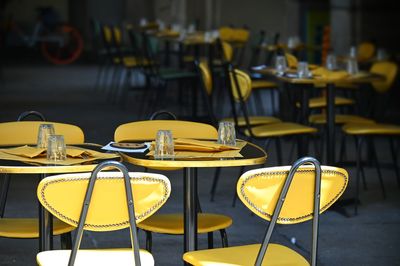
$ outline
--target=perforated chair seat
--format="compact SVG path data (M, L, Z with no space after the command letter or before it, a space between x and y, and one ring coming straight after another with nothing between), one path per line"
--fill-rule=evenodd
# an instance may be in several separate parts
M396 125L388 124L380 124L376 123L372 124L361 124L351 123L353 124L348 124L344 125L342 129L346 134L353 135L400 135L400 126Z
M326 97L315 97L310 99L309 100L309 108L322 108L327 106L326 101L327 103L327 101ZM356 102L353 100L348 98L340 97L335 97L334 100L334 105L337 106L352 105ZM298 102L296 103L296 107L300 108L302 103Z
M158 214L150 217L137 225L141 229L157 233L172 234L180 235L184 234L184 222L183 215L179 214ZM227 228L232 224L232 219L229 217L224 215L207 213L198 213L198 232L199 234L211 232Z
M257 89L272 88L276 88L279 86L274 82L263 80L252 80L251 86L252 84L252 89Z
M316 128L306 126L299 124L287 122L282 122L284 123L280 123L264 125L254 127L251 129L254 137L261 137L259 138L268 137L273 137L293 135L304 134L309 134L317 132ZM244 132L247 136L251 136L249 130L245 130Z
M281 120L277 118L273 117L263 116L250 116L249 119L249 124L252 126L262 125L266 124L281 123ZM246 122L244 117L238 117L238 121L237 125L240 127L242 127L246 125ZM221 121L231 122L234 122L234 118L226 118Z
M112 265L116 265L121 266L126 265L128 266L135 265L133 255L132 249L129 248L125 249L108 249L98 250L82 249L78 251L74 266L81 266L94 265L98 266L102 265L106 266ZM70 256L70 250L52 250L38 253L36 259L39 266L47 266L68 265L68 261ZM142 265L154 265L154 259L152 255L148 251L144 250L140 250L140 259Z
M211 265L218 266L216 265L225 266L254 266L255 261L261 245L259 244L252 244L254 245L236 246L237 247L220 248L209 250L205 250L195 251L184 254L183 259L190 264L198 266ZM292 266L301 265L310 265L304 257L287 247L276 244L269 244L266 255L265 256L262 265L266 265L270 266L277 265L288 265Z
M0 237L17 238L39 238L39 230L38 219L32 218L2 218L0 221ZM53 219L53 234L56 235L67 233L75 229L76 228L63 222L57 219Z
M335 117L335 124L357 123L367 123L372 124L370 123L375 123L374 120L359 116L355 115L336 114ZM309 116L309 122L312 124L325 124L327 123L327 119L326 114L315 114Z

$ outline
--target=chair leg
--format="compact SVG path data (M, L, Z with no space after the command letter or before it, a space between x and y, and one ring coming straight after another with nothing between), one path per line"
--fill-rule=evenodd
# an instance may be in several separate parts
M144 231L146 235L146 250L150 252L152 251L152 233L150 231L144 230Z
M212 249L214 247L213 244L213 232L208 232L208 249Z
M400 171L399 171L397 155L394 144L394 142L393 138L391 138L389 139L390 143L390 146L393 162L396 176L397 180L398 187L400 188Z
M361 137L355 137L356 149L356 154L357 152L356 159L356 168L357 166L356 175L356 182L355 201L355 205L354 214L357 215L358 213L359 192L359 188L360 174L362 166L361 156L362 148L362 144L363 138Z
M220 233L222 242L222 247L226 247L230 246L228 244L228 240L227 236L226 231L225 229L220 229Z
M365 176L364 168L363 168L361 164L360 170L362 178L363 184L364 189L367 190L367 186ZM356 151L358 151L357 143L357 139L359 139L356 137L355 136L355 141ZM362 156L360 153L360 164L362 161ZM361 140L363 138L361 137L360 137ZM359 154L355 155L358 156L358 155Z
M383 198L386 199L386 194L382 177L382 175L379 162L378 159L376 151L376 148L373 142L373 140L371 140L371 153L374 163L375 161L376 170L377 168L378 177L382 191L383 195Z
M1 219L4 215L7 198L10 182L10 177L8 174L4 174L1 188L0 201L0 217Z
M72 249L72 239L71 232L67 232L69 233L65 233L60 235L61 241L61 249L70 249L68 250Z
M213 180L211 191L210 193L211 195L210 201L213 202L214 200L216 189L220 175L221 168L217 167L219 168L216 168Z
M339 157L339 162L343 163L347 156L346 155L346 144L345 146L346 140L346 136L345 134L341 134L340 150Z

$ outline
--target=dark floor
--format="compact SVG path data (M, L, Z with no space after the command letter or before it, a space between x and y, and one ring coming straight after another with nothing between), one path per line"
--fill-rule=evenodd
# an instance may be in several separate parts
M84 130L87 142L105 144L112 140L115 128L122 123L138 120L138 95L133 93L129 95L125 109L110 103L106 92L93 89L97 68L93 65L53 66L42 64L21 64L4 67L0 74L0 122L16 120L19 113L26 110L36 110L45 114L48 120L76 124ZM385 187L387 191L387 198L383 200L374 169L368 169L366 173L368 189L361 191L361 204L358 216L346 217L334 211L328 211L321 216L318 259L320 265L400 265L400 195L393 169L383 169ZM199 171L199 191L203 209L209 211L230 215L235 223L228 229L229 244L234 245L259 242L262 238L267 223L255 216L250 215L249 211L239 202L235 208L231 207L231 202L239 169L223 169L215 202L209 202L209 193L214 169L203 170ZM35 216L37 209L35 195L35 179L29 176L16 176L12 181L6 212L6 216ZM34 265L38 244L37 240L2 239L0 241L0 265ZM153 239L153 254L157 265L181 265L181 258L183 247L182 237L155 235ZM272 241L287 244L307 257L309 251L310 223L289 226L278 226ZM113 247L130 245L126 230L115 233L86 233L83 240L82 247ZM170 178L172 185L172 196L161 211L166 212L182 211L182 185L181 172L172 171L163 173ZM352 197L354 189L354 168L349 166L350 184L343 198ZM378 142L379 155L382 160L389 160L388 149L385 142ZM269 157L266 166L275 166L274 150L268 150ZM203 235L199 240L200 249L206 246L206 239ZM164 100L168 103L173 103L174 98L170 95ZM352 215L353 206L344 208ZM285 151L289 150L290 146L288 142L284 146ZM137 167L129 166L133 170L142 171ZM141 233L140 239L142 246L144 238ZM185 111L183 107L171 109ZM55 246L59 247L57 238Z

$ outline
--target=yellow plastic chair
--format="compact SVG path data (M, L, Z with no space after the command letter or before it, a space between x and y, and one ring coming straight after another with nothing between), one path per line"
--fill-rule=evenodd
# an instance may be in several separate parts
M132 141L137 141L154 140L156 136L157 131L161 129L166 129L171 130L173 138L213 139L218 139L218 131L212 126L207 124L194 122L175 120L147 120L128 123L120 125L115 131L114 138L115 142ZM146 232L146 249L151 251L152 247L152 232L157 233L176 235L184 235L183 213L174 213L172 214L156 214L142 222L138 223L138 227ZM198 234L208 233L208 239L209 247L213 247L213 231L219 231L222 239L222 246L227 246L228 242L225 229L229 227L232 223L232 219L225 215L215 214L202 212L198 214ZM159 170L177 170L177 168L156 168Z
M79 144L84 143L84 135L82 130L75 125L60 123L45 121L17 121L15 122L6 122L0 123L0 145L7 146L23 145L27 144L34 145L37 143L37 137L39 125L44 123L49 124L53 124L56 134L64 135L65 144ZM39 237L39 224L37 218L3 218L5 210L8 190L10 182L10 176L8 175L4 177L2 186L0 206L0 237L26 239ZM75 229L75 228L57 219L54 219L53 224L53 235L62 235L62 246L67 247L70 245L71 239L68 233ZM26 115L30 115L36 112L27 112Z
M37 254L37 262L39 266L75 265L154 265L153 255L144 250L139 250L139 244L137 235L136 224L154 214L166 201L170 195L171 187L168 178L162 175L146 173L130 173L120 162L108 161L97 166L92 173L65 174L47 177L40 182L37 191L37 196L41 204L53 215L68 224L78 229L72 250L56 250L44 251ZM126 228L130 228L131 248L97 249L79 249L84 230L98 232L102 232L119 230ZM115 168L120 172L100 172L105 169Z
M270 222L261 244L254 244L209 250L203 250L187 252L183 256L183 260L192 265L239 265L243 266L276 265L316 265L317 261L318 234L319 228L318 223L320 214L328 209L344 192L348 183L348 175L345 169L327 166L321 166L315 158L306 157L296 161L292 167L288 166L257 169L248 171L241 176L237 184L237 194L246 207L261 218ZM311 257L309 261L291 248L280 244L270 243L270 239L274 230L276 223L284 225L296 224L312 219L312 240Z
M370 42L363 42L359 44L357 48L357 58L359 62L365 62L373 58L376 48L374 44Z
M240 70L232 68L232 65L227 65L227 75L229 78L228 82L230 89L231 103L234 116L234 122L239 131L250 139L262 139L267 140L266 149L267 150L270 139L276 139L278 164L282 165L282 158L280 144L280 138L282 137L308 135L316 133L318 129L296 123L288 122L281 122L268 124L256 125L253 126L250 122L250 117L246 103L252 92L251 80L248 74ZM243 126L239 123L239 116L243 116L245 122ZM235 112L237 104L239 109Z

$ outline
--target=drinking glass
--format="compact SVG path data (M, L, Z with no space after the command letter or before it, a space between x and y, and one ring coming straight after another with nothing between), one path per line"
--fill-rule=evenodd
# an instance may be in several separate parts
M356 59L354 58L350 58L349 60L348 58L347 65L347 72L352 75L357 74L358 72L358 63Z
M337 60L335 55L333 54L328 54L326 60L326 68L329 70L336 70L337 68Z
M155 144L155 150L154 157L158 159L166 158L170 158L174 156L174 144L172 134L173 133L169 130L158 130L156 137Z
M354 58L358 57L357 56L357 48L355 46L351 46L349 53L349 57Z
M298 78L308 78L310 73L309 74L309 70L308 63L306 62L298 62L297 69Z
M235 146L236 144L236 138L235 127L233 122L221 122L219 123L218 134L218 143L221 144Z
M54 126L51 124L40 124L39 126L37 144L37 148L47 148L48 140L49 135L55 134Z
M287 65L285 56L279 55L280 56L276 56L275 65L275 69L278 75L283 75L285 72L287 68Z
M387 59L387 55L385 50L381 48L380 47L377 51L376 59L379 60L383 60Z
M64 141L64 137L61 135L51 135L48 137L47 156L47 160L52 161L61 161L66 159L66 146Z

